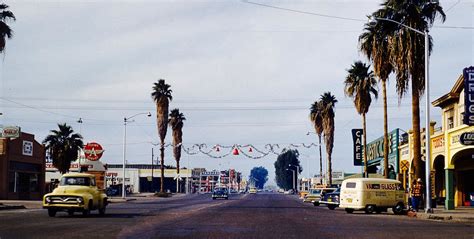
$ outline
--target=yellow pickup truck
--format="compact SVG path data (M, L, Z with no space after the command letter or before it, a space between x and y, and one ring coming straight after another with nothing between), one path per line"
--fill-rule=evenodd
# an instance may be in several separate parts
M48 214L50 217L54 217L58 211L66 211L69 215L73 215L76 212L81 212L85 216L89 215L92 210L99 210L99 215L104 215L108 201L107 196L104 191L99 189L96 184L95 176L90 174L82 173L68 173L70 174L65 174L61 177L59 186L51 193L47 194L43 197L43 208L48 209Z

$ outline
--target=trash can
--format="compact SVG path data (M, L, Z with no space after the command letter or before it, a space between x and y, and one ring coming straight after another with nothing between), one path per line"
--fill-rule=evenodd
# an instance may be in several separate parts
M472 193L469 193L470 205L472 207L474 207L474 192L470 192Z

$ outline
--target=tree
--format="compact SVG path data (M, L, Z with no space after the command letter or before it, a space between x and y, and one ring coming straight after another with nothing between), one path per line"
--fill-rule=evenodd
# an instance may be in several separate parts
M283 189L288 190L293 188L293 171L289 170L288 164L296 166L300 166L299 158L299 152L295 149L284 149L277 159L274 164L275 168L276 181L278 186ZM303 169L300 167L300 173Z
M268 170L265 168L261 166L259 167L255 167L251 170L249 178L249 181L255 181L255 186L260 189L264 189L263 188L268 179Z
M173 154L175 158L176 162L176 171L178 175L180 173L180 169L179 164L181 156L182 140L182 130L184 123L185 119L184 114L179 111L179 109L173 109L170 114L169 117L169 125L170 125L172 129L173 141Z
M354 104L357 111L362 116L363 122L363 142L364 148L363 152L364 164L364 173L365 177L368 177L367 163L366 122L366 115L369 110L372 99L371 94L376 98L378 97L378 93L376 89L377 83L372 71L368 71L370 66L368 66L360 61L356 61L351 67L348 71L349 74L347 76L344 83L345 85L344 91L346 96L350 97L354 100Z
M335 121L334 122L335 114L334 109L337 102L336 97L330 93L332 92L325 92L320 98L322 110L323 126L324 137L326 148L328 166L327 171L328 169L328 182L330 186L332 183L332 153L334 141Z
M6 38L11 39L13 36L13 32L11 28L6 23L7 20L11 20L15 21L16 19L13 13L12 12L7 10L9 6L5 4L0 4L0 53L4 52L6 43Z
M315 129L315 133L317 134L319 142L319 147L320 167L320 171L321 183L322 185L322 145L321 138L323 131L323 106L321 101L316 101L311 105L310 110L310 119Z
M359 37L360 51L373 63L374 75L377 76L382 84L383 107L384 113L384 138L383 142L384 148L383 147L384 157L384 177L389 178L388 157L389 150L388 139L388 124L387 101L386 84L389 76L394 69L390 60L390 51L389 38L387 34L388 32L392 31L391 27L394 24L387 24L390 22L384 21L380 21L373 24L366 24L364 31ZM386 18L384 11L378 11L372 14L374 17L381 18Z
M391 51L390 60L394 66L396 75L396 87L398 95L400 99L409 91L409 87L411 82L412 110L413 150L413 162L415 170L415 177L420 179L423 175L421 160L420 122L419 107L420 96L424 93L425 87L425 79L424 75L425 63L425 49L424 36L399 24L394 23L389 26L394 29L388 33ZM437 17L441 17L441 21L445 22L446 16L438 1L434 1L422 0L418 1L404 0L386 0L379 11L383 13L386 18L390 19L426 33L433 24ZM428 47L429 54L431 54L433 43L430 35Z
M63 174L69 171L71 164L71 162L77 160L79 155L79 150L83 148L84 146L81 135L74 132L71 126L65 124L58 124L59 130L51 130L49 135L43 140L43 144L45 145L45 149L48 150L53 161L53 165L58 169L61 174Z
M153 90L151 95L153 99L156 104L157 118L157 124L158 132L160 139L160 156L161 160L160 164L161 172L161 178L160 193L164 193L164 149L165 143L164 141L166 136L168 124L168 115L169 103L172 99L172 90L170 89L170 85L166 84L164 79L160 79L157 83L154 83Z

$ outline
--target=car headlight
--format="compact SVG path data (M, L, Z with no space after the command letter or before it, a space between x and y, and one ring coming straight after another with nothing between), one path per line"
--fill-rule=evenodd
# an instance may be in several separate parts
M79 197L76 199L79 204L82 204L84 202L83 198Z
M51 201L50 197L46 197L45 200L46 203L50 203Z

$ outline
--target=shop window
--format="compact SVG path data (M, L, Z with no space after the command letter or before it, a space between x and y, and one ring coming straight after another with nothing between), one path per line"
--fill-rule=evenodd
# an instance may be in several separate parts
M30 187L29 191L32 192L39 192L39 191L38 174L30 174Z
M17 174L14 172L9 172L9 192L17 192L16 187L16 180Z

